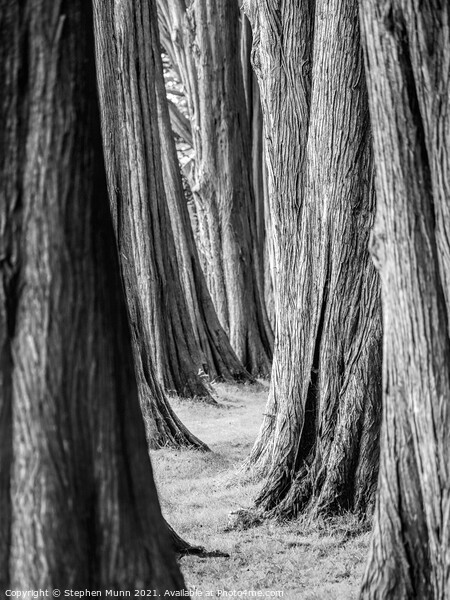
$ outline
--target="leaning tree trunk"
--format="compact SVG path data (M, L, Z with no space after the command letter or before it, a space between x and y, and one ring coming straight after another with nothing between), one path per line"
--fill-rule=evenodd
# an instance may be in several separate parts
M360 47L356 1L320 0L288 4L264 1L246 3L254 31L253 62L260 82L267 139L271 211L273 222L276 280L275 284L277 333L269 401L258 438L246 465L267 476L256 503L262 510L289 517L304 509L327 514L345 509L365 512L376 482L381 379L381 333L377 276L367 250L374 205L368 110Z
M88 2L77 0L67 3L51 0L16 3L0 0L2 72L6 75L1 92L2 124L6 126L7 160L2 152L2 201L0 205L2 240L1 272L2 284L2 318L8 320L7 341L2 330L2 349L9 344L11 360L1 362L1 383L11 380L12 425L11 504L1 490L2 529L12 522L10 539L2 539L2 557L7 546L9 566L1 575L10 589L95 589L128 590L137 588L183 590L183 579L171 551L168 532L162 518L152 476L136 388L130 336L122 293L106 190L95 89L92 13ZM18 283L14 286L10 274L17 272Z
M450 32L450 7L445 1L393 0L380 7L374 0L362 0L361 5L361 22L365 32L366 64L377 173L377 218L370 249L381 275L384 329L383 378L383 428L378 498L369 560L361 594L361 598L445 600L450 597L449 553L450 549L450 351L449 328L450 302Z
M246 382L254 380L240 362L231 346L230 342L218 319L201 267L192 229L173 136L165 89L161 58L159 52L159 35L156 23L153 39L154 46L156 90L158 109L158 117L164 185L175 243L181 281L196 342L204 358L206 373L210 380L220 380Z
M169 393L176 393L182 396L211 398L207 385L202 377L202 371L208 372L208 364L196 341L179 275L179 270L162 177L155 85L155 68L161 67L155 56L151 26L154 9L152 4L136 5L131 2L123 2L115 7L109 2L99 0L94 2L95 11L98 83L99 87L104 150L106 161L109 193L130 315L138 347L138 366L141 395L148 395L148 364L150 360L156 367L157 376Z
M195 201L207 282L220 321L228 334L237 356L252 374L266 376L270 374L272 353L272 334L259 284L261 259L256 242L256 210L251 178L249 132L240 56L236 50L239 46L239 16L238 3L234 0L194 0L187 9L185 2L158 1L163 43L180 72L188 100L195 159L190 181Z
M145 136L152 136L148 112L144 113L147 121L138 112L137 97L127 96L128 119L135 117L138 129L135 141L128 128L125 136L115 141L123 132L124 117L114 114L119 106L115 101L106 100L106 74L111 67L111 57L104 49L104 38L110 36L109 43L113 42L114 14L104 14L104 7L94 2L94 24L103 21L96 37L97 53L97 73L100 80L100 96L103 107L104 144L109 185L109 193L132 329L133 346L141 407L146 427L148 444L152 448L184 446L207 450L207 446L193 435L181 422L170 407L161 385L183 395L210 395L198 374L203 362L198 363L200 354L196 345L179 282L170 229L168 225L164 194L161 194L160 163L157 147L153 156L155 169L149 170L152 163L146 153L152 151L152 146L145 143ZM136 85L136 79L129 80L132 74L122 71L124 90L129 91L129 84ZM137 163L135 168L125 169L126 158ZM146 156L148 163L141 163Z

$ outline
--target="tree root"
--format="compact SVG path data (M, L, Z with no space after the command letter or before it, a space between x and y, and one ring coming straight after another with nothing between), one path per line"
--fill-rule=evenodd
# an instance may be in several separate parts
M200 558L217 557L230 557L228 553L218 550L208 551L202 546L198 546L192 545L179 536L166 520L166 525L168 529L172 547L176 555L181 556L190 555L194 555Z

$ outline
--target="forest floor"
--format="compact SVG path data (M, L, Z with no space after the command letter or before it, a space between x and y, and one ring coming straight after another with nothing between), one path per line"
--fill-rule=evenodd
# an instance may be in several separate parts
M305 523L299 520L284 524L270 521L245 529L233 529L229 513L250 506L259 485L245 477L236 477L236 471L249 452L258 432L269 389L265 382L254 385L232 386L220 383L214 387L219 406L175 400L171 402L183 422L212 449L211 453L165 449L152 452L152 461L164 516L177 532L190 542L204 546L208 550L220 550L230 556L202 558L187 555L179 560L188 588L198 591L196 597L220 597L218 590L237 591L232 597L258 597L249 591L262 592L259 597L281 597L287 600L356 600L367 554L369 533L360 533L354 517L346 516L325 522ZM265 594L278 591L284 594Z

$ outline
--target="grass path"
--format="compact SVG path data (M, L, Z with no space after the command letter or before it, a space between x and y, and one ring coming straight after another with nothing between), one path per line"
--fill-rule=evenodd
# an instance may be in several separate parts
M195 451L160 450L152 452L152 461L164 515L178 533L190 542L204 546L209 550L221 550L230 554L229 558L201 558L189 556L181 558L181 566L188 588L201 590L206 598L206 591L214 591L213 597L219 597L217 590L263 592L261 596L236 594L230 597L282 597L288 600L351 600L357 598L359 583L366 559L369 533L353 536L356 522L349 516L325 524L319 522L306 526L299 521L281 525L270 521L245 530L229 530L229 512L250 506L258 487L256 483L233 478L236 469L248 453L257 434L265 404L268 390L265 384L254 386L232 386L220 384L214 387L220 407L175 400L173 405L180 418L193 432L210 446L212 452L205 454ZM265 591L283 591L283 596L268 596Z

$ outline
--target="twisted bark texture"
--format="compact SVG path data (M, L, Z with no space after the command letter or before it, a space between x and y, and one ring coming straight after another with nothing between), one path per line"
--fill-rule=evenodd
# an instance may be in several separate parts
M1 231L1 319L8 329L1 329L1 343L2 421L2 433L12 428L12 458L8 436L2 440L1 551L2 584L12 589L67 588L128 590L135 587L151 587L160 591L184 589L183 580L170 548L170 539L161 515L147 450L134 373L131 345L107 197L96 100L92 16L89 4L83 1L34 0L19 3L1 0L0 52L4 85L0 94L6 146L2 144L0 221ZM7 495L3 491L5 459L10 456L11 489Z
M188 100L195 157L195 164L189 178L195 202L201 243L200 252L208 286L220 321L228 335L236 354L248 371L255 375L269 376L271 366L273 337L260 288L261 259L256 241L256 210L251 178L249 132L239 48L240 42L239 8L235 0L201 0L168 2L164 0L158 0L163 44L180 73Z
M157 378L169 393L176 393L182 396L211 398L208 387L200 373L209 369L197 344L179 276L179 268L163 183L155 85L155 70L161 64L154 54L152 21L157 18L153 4L125 2L114 6L109 2L95 1L95 14L97 67L103 137L110 201L135 344L141 396L145 399L151 396L154 377L149 362L155 366Z
M211 380L250 382L254 379L244 368L237 357L224 330L219 321L201 267L192 229L180 171L167 103L159 45L159 36L157 28L153 35L154 48L156 88L164 186L168 205L171 225L173 231L180 276L196 343L201 350L206 373Z
M450 544L450 412L450 342L449 338L450 276L450 8L446 1L391 0L381 3L370 0L362 0L360 12L365 41L367 78L374 135L374 147L377 175L377 217L370 249L381 275L384 330L383 375L383 419L379 487L373 535L361 598L379 599L416 598L441 600L450 598L449 548Z
M328 514L346 509L365 513L376 485L381 383L381 332L377 276L367 249L374 208L368 108L360 46L356 0L343 3L337 0L303 0L293 4L267 0L245 3L254 30L253 63L259 79L265 123L269 177L270 208L274 234L276 313L276 345L269 400L258 438L246 465L266 477L257 502L260 510L288 518L307 507L312 513Z

